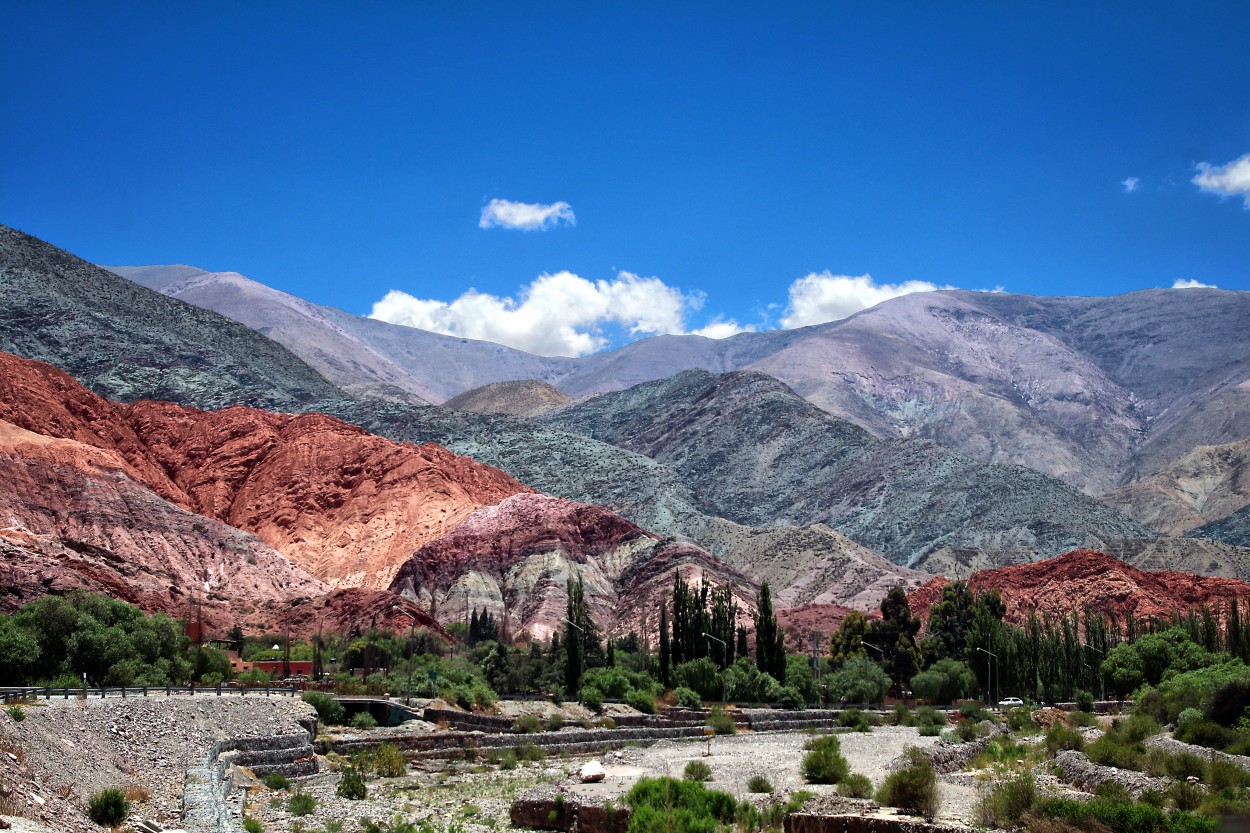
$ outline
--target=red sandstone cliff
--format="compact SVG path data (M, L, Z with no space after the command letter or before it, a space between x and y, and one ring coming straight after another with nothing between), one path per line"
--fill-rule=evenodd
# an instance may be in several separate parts
M973 573L967 584L976 592L997 590L1006 605L1006 620L1017 623L1024 622L1030 609L1056 616L1087 608L1096 612L1114 611L1122 620L1129 611L1137 618L1165 617L1205 604L1222 604L1235 597L1242 606L1250 601L1250 583L1235 579L1202 576L1172 571L1142 571L1103 553L1089 550L1076 550L1052 559ZM929 608L939 599L946 580L937 576L908 595L912 613L927 621Z

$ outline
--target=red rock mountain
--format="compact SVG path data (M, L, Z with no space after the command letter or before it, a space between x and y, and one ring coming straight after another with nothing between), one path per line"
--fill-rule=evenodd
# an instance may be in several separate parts
M124 473L176 505L255 534L300 567L333 587L386 588L401 562L421 546L450 532L472 511L527 489L507 475L431 444L397 443L317 413L296 416L238 407L210 413L167 403L140 402L122 406L92 394L64 373L50 366L0 353L0 417L32 432L77 441L115 454Z
M1172 571L1142 571L1103 553L1089 550L1074 550L1056 558L973 573L967 584L976 592L997 591L1005 603L1007 620L1017 623L1024 622L1030 609L1057 617L1087 607L1092 611L1113 611L1122 619L1130 611L1136 618L1163 617L1205 604L1222 604L1236 597L1240 605L1250 603L1250 583L1236 579L1212 577ZM912 612L927 622L929 608L939 599L946 580L938 576L908 595Z
M654 631L657 622L643 623L648 611L655 610L661 595L671 591L674 573L679 570L686 581L732 586L743 610L749 611L754 602L755 583L694 546L661 541L625 519L601 507L538 494L518 494L472 513L456 531L419 549L400 569L390 588L434 611L441 622L462 621L472 608L489 611L514 634L523 629L542 639L561 627L565 611L567 580L581 576L593 618L602 628L614 633Z

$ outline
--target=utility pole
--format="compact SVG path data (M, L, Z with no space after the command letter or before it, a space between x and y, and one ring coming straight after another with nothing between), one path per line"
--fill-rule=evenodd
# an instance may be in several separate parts
M991 656L995 660L999 660L998 655L983 648L977 647L976 650L987 655L986 685L988 689L987 693L986 707L989 708L993 703L993 686L992 679L990 675L990 660Z

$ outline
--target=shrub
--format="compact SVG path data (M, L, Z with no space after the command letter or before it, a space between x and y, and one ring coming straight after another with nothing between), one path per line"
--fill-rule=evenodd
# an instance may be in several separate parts
M601 713L604 707L605 697L601 690L593 686L583 686L579 693L579 701L583 705L597 713Z
M873 789L871 781L867 776L859 773L850 773L838 785L838 793L845 797L861 799L867 799L872 797Z
M878 792L877 801L884 805L899 808L909 813L931 819L936 815L939 804L936 773L930 759L917 747L909 747L906 752L909 763L905 768L890 774Z
M713 774L711 769L705 762L697 760L693 760L688 762L683 771L683 776L684 780L691 781L705 782L713 779Z
M738 803L728 794L708 789L699 781L681 781L670 778L641 778L625 796L625 801L633 810L628 828L629 833L713 833L718 826L731 824L737 815Z
M736 734L736 726L733 720L718 706L714 706L709 712L706 719L706 724L714 730L717 735L731 735Z
M849 764L840 752L840 744L837 737L832 735L824 735L808 741L803 747L808 750L801 763L802 774L808 783L837 784L849 774Z
M1225 727L1234 727L1242 717L1250 714L1250 680L1241 679L1231 681L1217 688L1209 697L1204 715L1209 719Z
M543 722L538 716L527 714L519 717L515 720L512 727L514 732L527 734L539 732L543 730Z
M918 727L918 734L923 737L939 737L942 733L942 727L937 725L929 724L925 724Z
M1220 750L1227 748L1238 739L1238 733L1206 718L1188 720L1178 726L1174 734L1177 739L1184 742Z
M702 701L697 693L691 689L686 687L678 687L675 692L676 696L676 705L682 708L697 709L702 708Z
M333 697L323 692L315 691L307 691L302 695L302 699L316 710L318 718L325 725L337 725L342 724L344 717L344 709L341 703Z
M963 701L958 704L961 718L971 720L977 723L988 720L994 722L994 717L982 704L977 701Z
M1085 753L1090 760L1096 763L1121 769L1142 770L1144 763L1144 752L1135 744L1124 742L1109 732L1098 739L1085 748Z
M12 719L16 722L22 722L26 716L25 712L22 706L17 704L7 706L5 710L10 717Z
M528 743L520 743L515 746L513 750L517 760L524 762L536 762L546 760L546 752L540 747L536 745Z
M962 718L955 727L956 736L963 742L971 742L987 734L987 731L983 724L967 718Z
M1007 715L1007 725L1013 732L1024 733L1035 731L1039 728L1032 718L1031 712L1026 707L1017 707L1010 710Z
M106 788L90 796L88 803L88 814L92 821L103 826L112 827L120 825L128 816L130 812L130 805L123 791L117 788Z
M360 729L373 729L378 727L377 721L369 711L362 711L354 715L349 723L353 728Z
M270 790L284 790L290 787L290 782L288 778L280 773L275 772L267 775L261 779L263 784Z
M1092 713L1094 710L1094 699L1090 692L1083 690L1077 690L1074 697L1079 712Z
M855 731L866 732L871 731L871 726L868 715L858 708L851 708L843 711L838 715L837 722L837 726L853 728Z
M500 758L499 765L500 769L504 771L511 771L516 769L517 763L517 757L514 751L510 749L504 751Z
M773 786L769 780L764 776L760 775L752 775L747 782L747 788L750 793L769 793L773 792Z
M656 714L655 698L647 692L637 689L633 689L628 692L625 697L626 704L639 711L645 714Z
M287 811L294 816L300 817L312 814L315 810L317 805L317 801L315 797L308 793L301 791L297 791L291 795L287 803Z
M920 726L936 726L942 728L946 726L948 722L944 714L931 706L922 706L915 711L914 716L915 725Z
M805 700L800 692L795 688L791 686L783 687L777 700L778 705L787 710L796 710L804 708L806 704Z
M353 767L344 769L335 793L340 797L351 800L364 800L367 795L367 787L363 777L359 770Z
M1049 754L1053 756L1062 750L1074 750L1079 751L1084 748L1084 737L1076 730L1057 721L1045 734L1045 744Z
M1084 711L1076 711L1068 714L1068 724L1077 727L1093 727L1098 725L1098 719L1092 713Z
M1197 785L1183 781L1179 781L1170 785L1167 792L1168 797L1172 800L1178 810L1189 811L1198 809L1205 796L1205 791Z
M387 742L380 745L373 754L374 769L380 777L399 777L404 775L406 771L406 762L401 752L395 744Z
M977 806L977 815L981 823L987 826L1002 829L1009 829L1016 826L1025 813L1032 809L1037 797L1036 785L1031 775L1023 774L998 783L991 788L980 800Z
M1243 788L1250 788L1250 771L1229 760L1220 758L1213 758L1209 763L1209 769L1207 777L1203 778L1213 792L1227 789L1235 790Z
M913 714L906 704L902 703L897 703L894 708L893 713L893 719L894 725L901 726L909 726L914 725Z
M242 820L242 826L245 833L263 833L264 828L261 822L256 818L249 816L244 816Z

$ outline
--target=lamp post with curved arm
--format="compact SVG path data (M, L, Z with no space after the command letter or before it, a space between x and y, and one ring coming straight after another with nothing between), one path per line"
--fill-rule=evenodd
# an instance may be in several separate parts
M976 650L987 655L987 697L986 708L993 706L993 682L990 673L990 657L999 662L995 667L996 672L1001 665L998 655L983 648L977 647Z

